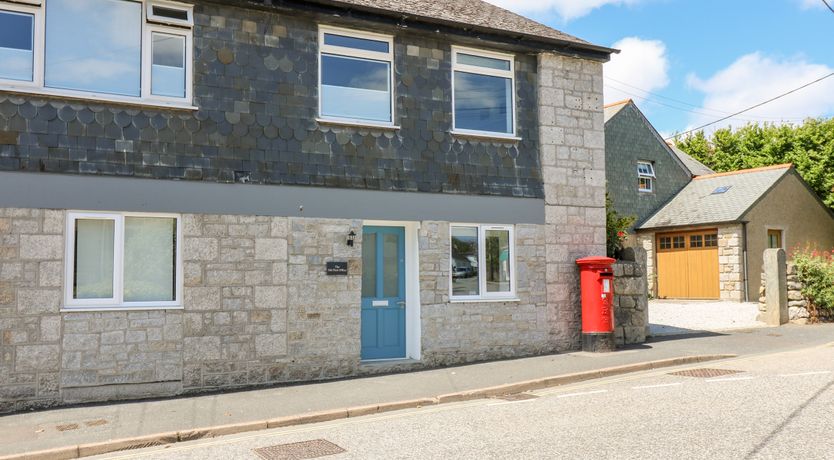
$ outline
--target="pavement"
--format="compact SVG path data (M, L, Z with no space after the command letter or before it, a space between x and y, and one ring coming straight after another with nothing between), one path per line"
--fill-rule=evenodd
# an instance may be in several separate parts
M727 333L702 333L694 335L659 337L645 344L605 354L569 353L373 377L168 399L81 406L0 416L0 456L62 447L200 428L243 423L331 411L351 407L370 406L429 398L436 404L438 396L477 390L483 388L586 372L600 376L599 369L684 357L725 354L747 356L819 346L834 340L834 324L806 326L788 325L777 328L758 328Z
M649 334L654 336L692 333L698 331L722 331L763 327L767 324L756 320L759 313L758 303L746 303L723 301L692 301L670 300L651 300L649 304Z
M125 460L214 459L256 459L256 449L309 449L309 441L331 449L333 460L430 458L481 459L525 458L606 459L829 459L834 458L834 437L829 435L834 427L834 348L830 345L796 351L750 356L695 366L657 370L528 392L507 400L496 398L462 402L302 426L247 433L128 452L111 453L100 458ZM693 367L711 369L713 376L673 375L675 371L694 371Z

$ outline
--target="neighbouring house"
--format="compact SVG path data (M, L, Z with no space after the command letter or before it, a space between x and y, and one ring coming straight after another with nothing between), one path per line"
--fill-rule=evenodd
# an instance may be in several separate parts
M580 313L576 257L605 254L603 90L602 66L613 50L586 42L478 0L328 0L294 1L0 0L0 412L86 401L159 396L357 375L570 350L579 347Z
M649 254L649 275L653 278L657 296L663 298L706 299L721 299L737 301L754 301L758 300L763 260L763 251L768 248L790 249L800 245L813 244L826 248L834 246L834 215L790 164L696 177L668 203L638 227L638 239Z
M834 220L830 211L790 165L786 165L718 174L662 139L633 101L627 100L604 106L607 189L617 213L638 217L627 245L643 247L647 252L647 270L650 292L658 298L689 299L719 299L742 301L758 299L764 248L780 247L787 249L806 244L834 247Z
M683 189L695 176L712 173L710 169L683 152L665 142L633 101L629 99L604 106L606 179L608 192L615 210L622 215L636 217L634 228L638 226ZM633 246L637 242L632 233L626 245Z

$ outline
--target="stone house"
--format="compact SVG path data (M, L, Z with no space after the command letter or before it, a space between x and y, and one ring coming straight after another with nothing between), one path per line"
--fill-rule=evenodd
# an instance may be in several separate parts
M638 226L685 187L696 176L714 172L683 152L666 143L633 101L630 99L606 105L604 109L605 130L606 176L607 189L615 210L622 215L636 217L634 228ZM628 246L633 246L636 242L632 234Z
M834 247L834 215L790 164L698 176L669 202L638 227L638 243L649 252L647 272L652 275L657 296L663 298L716 299L753 302L758 301L764 250L770 248L790 249L808 244L826 248Z
M806 244L834 247L834 222L830 211L790 165L717 174L685 153L664 141L632 100L626 100L604 106L607 189L617 213L636 216L635 229L626 245L643 247L647 253L648 290L656 297L679 299L720 299L736 301L755 301L758 296L764 249L774 247L789 249Z
M605 253L602 65L613 50L593 45L478 0L328 0L300 1L0 0L0 191L0 412L86 401L170 395L365 374L553 352L578 348L580 311L575 258Z

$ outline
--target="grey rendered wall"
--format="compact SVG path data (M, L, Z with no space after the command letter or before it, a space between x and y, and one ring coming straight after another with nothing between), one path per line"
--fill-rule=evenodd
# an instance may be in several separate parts
M194 104L199 110L167 110L144 107L0 94L0 170L13 170L143 177L200 181L306 185L393 191L411 191L533 197L543 197L538 145L535 56L518 52L516 88L519 142L484 141L451 136L451 44L446 36L428 35L369 22L350 26L395 35L395 123L401 125L400 131L331 127L317 124L318 88L317 22L340 24L332 15L279 14L202 2L195 4L194 51Z
M630 103L605 124L605 147L607 188L615 209L620 214L637 216L636 226L652 215L657 209L668 201L691 180L689 175L669 153L642 116ZM657 178L654 185L655 189L653 193L642 193L638 191L637 160L653 161Z

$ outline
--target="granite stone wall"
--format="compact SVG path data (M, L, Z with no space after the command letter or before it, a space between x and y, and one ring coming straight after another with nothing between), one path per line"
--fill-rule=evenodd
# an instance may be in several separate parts
M556 352L570 348L553 336L572 334L547 302L547 225L518 224L515 229L517 300L496 302L451 302L450 297L450 222L421 221L418 234L421 308L420 325L421 360L381 365L360 362L362 221L352 220L193 214L182 214L183 308L82 312L61 311L63 300L66 211L50 210L0 209L0 413L69 403L165 396L273 384L354 376ZM348 276L326 276L325 266L328 261L348 261ZM351 248L345 242L351 229L359 235Z
M419 232L423 364L430 366L455 364L474 361L535 355L561 350L559 343L551 341L551 327L546 300L546 252L545 239L546 227L541 225L518 225L515 229L516 292L518 301L450 301L450 224L445 222L423 222Z
M719 284L721 300L735 301L740 302L745 301L744 288L744 278L743 245L743 230L741 225L728 225L718 227L719 275Z
M799 278L796 265L789 261L786 265L786 276L785 280L787 291L788 318L792 323L799 324L817 323L821 321L830 322L834 321L834 316L828 314L826 310L817 308L812 303L802 292L804 288L804 284ZM766 305L766 289L767 285L766 280L767 274L764 269L761 275L761 282L758 301L759 305L760 316L765 314L767 310Z
M539 59L539 110L541 157L545 192L546 234L546 278L547 322L550 327L550 341L557 350L580 348L581 310L578 271L575 260L585 256L605 256L605 173L604 124L602 102L603 81L602 63L552 54L540 54Z
M64 251L64 213L55 211L34 209L18 209L0 208L0 412L52 405L59 400L62 336L62 322L59 311L62 300L62 286Z
M614 275L614 289L615 337L618 345L640 344L645 342L648 330L648 298L646 260L646 252L639 248L627 248L613 267Z
M381 190L543 197L539 157L535 55L516 53L518 134L522 141L487 140L452 136L451 45L447 37L373 23L350 23L347 27L394 35L395 118L396 130L348 127L318 123L318 22L341 25L333 16L297 15L196 2L194 13L194 110L179 110L0 93L0 170L126 176L199 181L306 185Z

